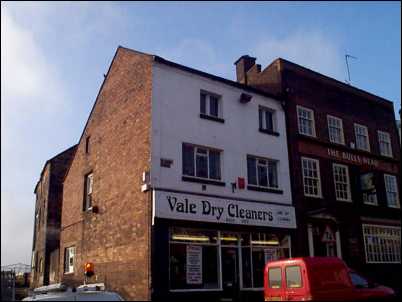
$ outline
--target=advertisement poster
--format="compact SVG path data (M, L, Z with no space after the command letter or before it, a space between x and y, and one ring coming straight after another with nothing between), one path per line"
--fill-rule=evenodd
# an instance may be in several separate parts
M186 255L187 260L186 273L186 280L187 284L202 284L202 246L191 245L187 245L186 248L187 248Z

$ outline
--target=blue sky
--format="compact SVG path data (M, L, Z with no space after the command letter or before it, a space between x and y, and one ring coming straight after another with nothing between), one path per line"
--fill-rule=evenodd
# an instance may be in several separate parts
M278 56L343 81L347 78L344 54L348 53L359 58L350 62L352 85L393 101L396 113L400 110L401 90L401 2L254 2L196 2L180 3L174 2L118 3L101 2L59 3L2 2L1 7L1 256L1 264L21 262L30 264L35 200L33 190L46 160L78 142L100 86L118 45L161 56L182 64L234 80L235 74L234 61L243 54L255 56L263 68Z

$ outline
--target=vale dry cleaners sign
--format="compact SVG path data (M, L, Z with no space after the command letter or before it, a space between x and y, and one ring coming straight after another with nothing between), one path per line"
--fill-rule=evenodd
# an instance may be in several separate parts
M183 220L222 223L248 225L265 226L287 228L296 228L294 207L258 202L248 202L222 198L200 196L191 194L175 193L157 190L153 192L153 217Z

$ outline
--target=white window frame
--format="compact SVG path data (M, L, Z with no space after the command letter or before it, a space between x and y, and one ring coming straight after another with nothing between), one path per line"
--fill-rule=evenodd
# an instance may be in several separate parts
M298 105L296 106L297 112L298 130L300 134L312 137L316 137L315 122L314 111L311 109ZM312 128L312 134L302 132L300 120L301 116L300 115L299 110L303 110L308 112L311 114Z
M71 247L66 247L64 253L64 274L70 274L74 273L75 257L75 246L69 246ZM71 265L70 259L72 259L72 263ZM67 268L68 266L68 271L66 270Z
M267 107L261 106L260 105L258 109L259 111L259 118L261 118L261 121L258 122L261 124L261 130L271 131L275 132L277 131L276 112L275 110ZM272 130L267 128L266 114L264 113L269 112L270 112L272 116ZM260 114L261 111L261 116Z
M222 96L221 96L217 94L213 93L203 90L201 90L200 93L200 114L201 114L214 118L223 118L223 107ZM218 115L216 116L211 114L210 105L211 100L210 99L211 96L217 99L218 107ZM205 96L205 113L202 113L201 110L201 94L204 94Z
M379 225L369 224L362 224L362 230L364 242L365 254L366 263L401 263L400 254L401 228L399 227Z
M333 163L333 176L335 192L336 199L337 201L341 201L352 202L351 193L351 187L349 174L349 170L347 165L340 164L336 163ZM337 168L345 169L345 176L347 181L346 186L347 184L347 192L348 198L346 199L339 197L338 197L337 193L336 184L339 183L343 185L345 185L345 183L343 182L338 182L337 183L335 175L336 169Z
M365 126L357 123L354 123L355 140L355 144L356 148L357 149L365 151L370 152L370 142L368 130L368 127ZM367 139L367 149L362 147L358 145L358 133L357 128L364 129L365 135L364 135ZM361 136L360 132L359 135Z
M387 202L387 206L391 208L400 208L399 194L398 189L398 184L397 177L394 175L388 174L384 174L384 180L386 195ZM396 204L394 205L390 205L389 202L389 193L395 193L396 195ZM395 191L390 191L390 187L388 186L389 182L388 183L387 178L390 179L392 179L394 183L393 184Z
M392 146L391 141L391 137L389 133L384 131L379 130L377 131L378 137L378 142L379 146L380 154L387 157L393 157ZM388 150L384 150L382 147L382 143L388 144L389 148ZM388 138L386 140L382 139L384 138ZM388 152L389 150L389 154Z
M333 143L335 143L345 145L344 132L343 127L343 123L342 119L331 115L327 115L327 119L328 129L329 140ZM336 128L340 129L340 141L337 141L333 139L335 138L331 136L331 128ZM332 125L330 125L330 120L334 120L335 122L339 122L339 128Z
M258 187L268 189L276 190L280 190L279 173L279 162L280 161L251 155L247 155L247 160L252 157L255 161L255 172L256 180L257 184L253 184L249 183L249 179L247 179L248 185L254 187ZM260 184L258 172L258 166L265 167L267 175L267 186L264 186ZM274 164L276 177L277 187L271 186L269 179L269 166L270 164ZM265 161L266 163L265 164L258 162L261 161ZM248 175L248 170L247 173Z
M318 198L322 198L322 194L320 170L319 160L317 159L310 158L306 157L301 157L301 168L303 184L303 188L304 196L309 197ZM305 181L304 183L305 178L303 169L303 162L304 160L314 162L316 166L318 178L317 179L317 195L310 194L305 192Z
M84 211L87 211L92 209L93 195L93 172L91 172L85 175L85 187L84 206ZM90 199L90 206L88 203L88 199Z

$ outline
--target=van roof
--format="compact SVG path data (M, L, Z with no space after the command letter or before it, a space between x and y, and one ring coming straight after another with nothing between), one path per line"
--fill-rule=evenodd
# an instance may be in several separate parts
M292 258L273 261L268 262L267 266L275 266L285 264L289 265L290 264L295 264L300 262L304 262L306 265L311 266L317 266L329 264L333 265L336 264L340 264L344 266L345 265L343 261L340 258L336 257L300 257L296 258Z

